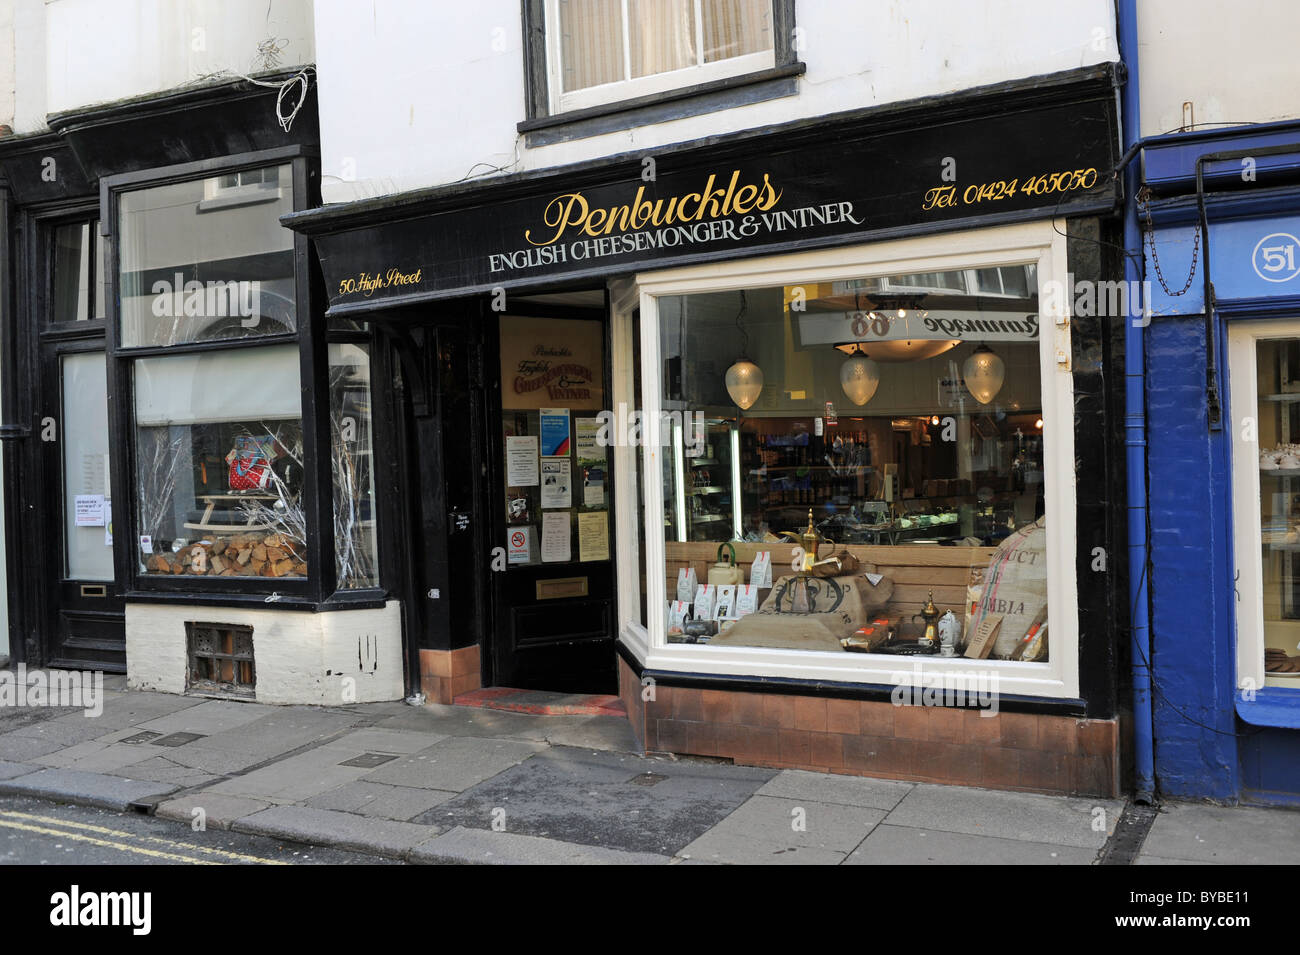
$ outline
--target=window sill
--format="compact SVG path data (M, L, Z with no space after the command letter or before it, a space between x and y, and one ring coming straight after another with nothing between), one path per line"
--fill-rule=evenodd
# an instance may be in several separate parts
M375 589L341 591L320 602L306 596L279 594L275 600L266 599L272 595L249 593L219 593L138 591L127 591L122 596L124 603L187 605L225 607L247 610L253 609L318 613L353 610L382 608L392 599L386 591Z
M1236 695L1235 706L1238 716L1245 722L1254 726L1278 728L1300 728L1300 694L1286 688L1266 687L1255 692L1255 699L1250 701L1242 699L1240 692Z
M797 94L797 78L806 71L805 63L797 62L761 71L695 85L668 92L655 94L522 121L516 127L524 135L526 147L545 146L727 109Z

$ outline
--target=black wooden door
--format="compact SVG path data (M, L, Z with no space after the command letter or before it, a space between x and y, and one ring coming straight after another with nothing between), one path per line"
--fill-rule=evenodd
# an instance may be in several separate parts
M490 678L498 686L580 693L614 693L617 689L610 455L592 450L590 425L608 399L605 314L584 312L580 318L564 313L527 325L508 317L498 318L495 356L490 348L487 369L496 372L497 396L490 501L493 554L497 555L492 578L494 619ZM523 477L519 455L512 460L510 439L537 440L537 476ZM566 429L570 445L557 455L559 436ZM567 558L553 546L566 535ZM581 355L573 340L580 339L588 345ZM561 496L556 488L567 480L568 486ZM528 390L540 387L543 399Z
M41 344L40 378L41 415L35 440L42 480L35 492L38 518L44 531L22 558L37 560L46 594L43 658L47 666L124 671L126 666L123 600L114 574L112 496L108 483L110 446L107 416L106 369L102 338L47 340Z

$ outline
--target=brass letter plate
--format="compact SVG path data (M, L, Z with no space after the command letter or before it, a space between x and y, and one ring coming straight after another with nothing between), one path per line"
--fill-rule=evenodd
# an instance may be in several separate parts
M98 585L84 584L80 586L80 593L82 597L107 597L107 586L102 584Z
M568 597L582 597L588 595L588 577L583 577L562 578L546 580L537 580L536 585L536 599L541 600Z

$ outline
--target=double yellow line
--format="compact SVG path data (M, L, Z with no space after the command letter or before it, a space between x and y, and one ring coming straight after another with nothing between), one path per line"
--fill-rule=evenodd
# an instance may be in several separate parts
M50 836L135 854L167 862L203 865L246 864L285 865L290 863L157 837L136 834L107 827L16 811L0 811L0 827ZM171 852L148 847L144 844L158 844L177 851Z

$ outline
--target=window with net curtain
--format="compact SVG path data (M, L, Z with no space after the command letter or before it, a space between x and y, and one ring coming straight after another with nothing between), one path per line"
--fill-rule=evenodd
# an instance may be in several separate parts
M559 42L551 47L558 55L558 108L569 109L666 90L774 66L771 0L552 0L548 8L551 24L558 22Z

